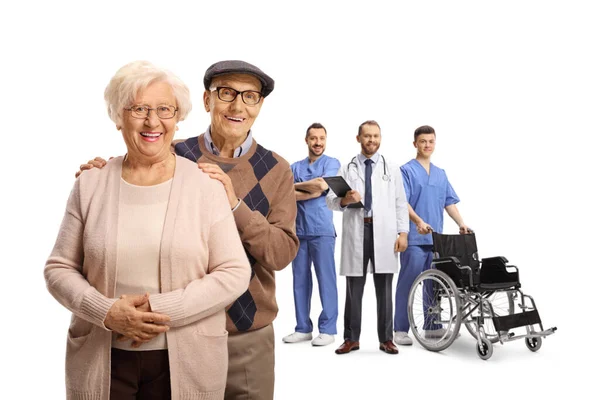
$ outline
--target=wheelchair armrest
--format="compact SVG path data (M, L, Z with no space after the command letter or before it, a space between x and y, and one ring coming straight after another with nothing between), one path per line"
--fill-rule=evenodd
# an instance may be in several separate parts
M484 264L494 262L499 262L505 265L509 262L508 261L504 256L496 256L494 257L482 258L481 262Z
M467 265L468 266L461 265L460 261L457 257L451 256L447 257L445 257L437 258L432 261L432 265L441 264L452 263L457 269L472 271L471 267Z
M460 265L460 262L458 258L453 256L451 256L447 257L435 258L433 261L433 263L443 263L452 262L458 266Z
M501 256L485 258L481 259L481 283L493 283L514 281L515 282L520 282L518 268L512 265L507 265L508 261L505 257Z
M494 257L484 258L481 261L482 268L483 268L488 265L493 265L497 267L501 264L508 271L509 268L514 268L514 269L518 274L518 269L516 266L512 265L507 265L508 261L504 256L498 256Z
M518 268L516 266L512 265L507 265L505 266L507 270L507 272L509 268L513 268L518 275Z
M437 258L432 261L432 266L439 270L448 274L453 281L460 287L467 286L473 286L473 269L468 265L461 265L459 258L453 256Z

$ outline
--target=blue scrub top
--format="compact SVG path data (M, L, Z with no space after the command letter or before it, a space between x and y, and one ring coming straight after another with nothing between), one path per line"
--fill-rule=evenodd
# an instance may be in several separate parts
M400 167L402 174L406 195L408 202L416 213L438 233L443 233L443 215L445 207L459 202L460 200L448 180L445 171L430 163L430 171L429 176L423 166L415 159L414 159ZM433 245L432 234L423 235L419 234L415 225L411 220L408 238L408 245Z
M298 236L336 236L335 229L333 223L333 212L327 207L325 197L327 190L321 196L313 199L301 201L297 201L296 232ZM337 159L323 155L310 165L308 157L291 165L295 183L308 181L320 177L336 176L340 168L340 163Z

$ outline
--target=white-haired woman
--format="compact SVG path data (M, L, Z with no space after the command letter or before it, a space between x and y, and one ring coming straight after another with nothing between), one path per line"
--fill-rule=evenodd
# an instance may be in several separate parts
M223 399L227 368L227 340L225 307L246 290L250 277L250 268L238 234L223 186L200 171L194 163L171 153L170 147L178 122L186 117L191 108L188 88L176 76L147 62L134 62L119 69L104 92L109 115L122 133L127 149L127 155L110 160L104 168L87 171L78 178L71 193L55 246L46 264L45 275L48 291L73 314L68 334L66 365L66 388L68 399Z

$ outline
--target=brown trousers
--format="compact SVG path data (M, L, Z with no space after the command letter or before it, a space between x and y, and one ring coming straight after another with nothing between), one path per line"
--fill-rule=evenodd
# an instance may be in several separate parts
M229 362L225 400L273 400L274 392L274 369L275 365L274 348L274 332L272 324L258 330L230 335L228 341Z
M170 374L168 352L167 350L133 351L129 351L113 348L111 351L111 375L110 400L167 400L171 398Z

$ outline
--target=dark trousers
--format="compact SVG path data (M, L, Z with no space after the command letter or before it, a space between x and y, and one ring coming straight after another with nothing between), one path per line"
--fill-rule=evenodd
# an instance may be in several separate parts
M372 262L374 271L373 276L376 294L377 304L377 325L379 340L381 342L392 340L393 334L392 324L393 320L392 297L392 288L393 274L389 273L376 273L374 254L373 229L372 223L365 223L364 231L363 258L363 276L359 277L346 277L346 295L344 321L344 338L353 341L359 341L361 330L362 306L362 301L366 279L369 260Z
M168 354L168 350L130 351L113 348L111 350L111 375L110 400L166 400L171 399L170 372Z

